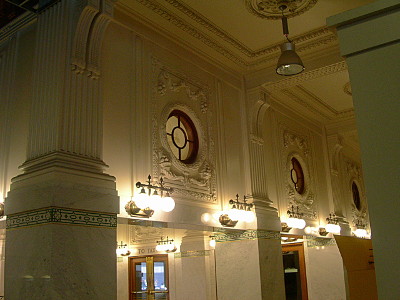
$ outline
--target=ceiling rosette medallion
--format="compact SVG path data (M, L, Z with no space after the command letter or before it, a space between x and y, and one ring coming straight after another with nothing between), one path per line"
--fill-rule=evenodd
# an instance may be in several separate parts
M282 10L279 8L283 6L285 9L283 10L284 14L287 18L293 17L304 13L314 6L318 0L255 0L245 0L247 8L254 14L259 17L274 20L282 18Z

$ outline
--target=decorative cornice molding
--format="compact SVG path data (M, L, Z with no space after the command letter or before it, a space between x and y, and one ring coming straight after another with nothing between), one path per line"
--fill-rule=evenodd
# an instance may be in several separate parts
M198 39L208 46L229 59L242 66L245 66L247 63L237 55L234 54L223 47L216 42L199 31L182 19L176 16L166 9L154 1L148 0L135 0L137 1L151 10L174 25L187 33L192 36ZM124 5L118 3L117 5L123 9L132 12L130 8Z
M345 62L346 61L342 61L337 63L326 66L296 75L295 76L287 77L281 80L274 82L268 83L264 85L265 89L270 92L278 90L286 89L293 86L299 85L307 81L325 76L336 73L342 71L347 70L347 66Z
M323 118L324 119L332 119L332 115L328 114L327 114L316 108L307 101L304 100L304 98L300 97L291 91L287 90L283 90L282 93L283 94L290 98L290 99L295 101L303 107L307 109L314 114L319 116Z
M185 4L178 0L165 0L169 5L178 10L210 32L227 43L232 46L245 56L244 58L232 52L215 40L206 35L189 23L177 16L154 0L135 0L174 25L205 44L230 60L243 67L253 68L276 58L280 52L279 44L256 50L251 49L219 28L209 20ZM325 45L337 40L336 36L328 27L323 27L293 38L292 39L297 46L297 51L302 52ZM120 3L115 4L124 11L128 11L135 15L137 13L127 6Z
M350 82L347 82L343 87L343 89L344 93L350 96L352 96L352 92Z
M37 15L31 12L26 12L2 28L1 27L0 34L0 43L7 39L11 37L17 32L23 28L29 25L37 19Z
M116 228L117 224L117 214L101 212L82 210L58 207L49 207L15 214L7 215L6 226L6 230L42 225L56 224L86 226L108 228Z

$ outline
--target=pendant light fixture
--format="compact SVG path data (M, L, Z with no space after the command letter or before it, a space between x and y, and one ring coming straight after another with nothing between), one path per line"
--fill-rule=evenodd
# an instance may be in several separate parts
M281 50L281 56L279 57L276 70L277 74L284 76L290 76L295 75L300 73L304 70L304 66L302 60L295 51L295 46L293 42L288 38L289 32L288 28L288 24L286 16L284 16L284 12L287 8L287 5L283 4L278 8L282 11L282 23L283 33L287 40L287 42L285 42L280 46Z

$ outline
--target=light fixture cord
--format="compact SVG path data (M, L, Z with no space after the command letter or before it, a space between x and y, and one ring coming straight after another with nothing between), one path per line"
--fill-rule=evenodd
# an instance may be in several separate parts
M289 32L287 18L284 14L282 9L281 11L282 13L282 27L284 36L286 37L287 41L291 43L291 40L288 38Z

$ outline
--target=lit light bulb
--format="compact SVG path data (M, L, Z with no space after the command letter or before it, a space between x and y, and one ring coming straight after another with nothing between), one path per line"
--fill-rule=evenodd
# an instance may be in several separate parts
M296 228L300 229L304 229L306 225L306 223L304 219L297 219L297 224Z
M245 211L245 216L244 220L245 222L250 223L254 221L255 217L255 216L254 212L250 210L251 211Z
M153 210L157 210L161 208L161 197L158 193L157 191L153 191L155 192L150 196L149 207Z
M241 215L240 211L236 208L232 208L228 211L228 215L231 220L235 221L239 220Z
M167 250L169 251L173 251L175 247L176 246L172 243L171 243L167 245Z
M313 227L307 226L304 230L305 233L307 234L311 234L315 233L316 229L315 231L315 227Z
M288 227L295 228L297 228L297 220L299 219L291 217L289 218L288 218L286 222Z
M117 256L122 256L122 254L124 251L124 249L119 248L115 250L117 251L116 252Z
M167 197L162 198L161 201L161 210L163 210L165 212L169 212L173 210L175 206L175 202L168 194Z
M141 192L135 196L133 200L138 208L143 209L147 208L149 205L149 195L145 192L146 191L142 188Z
M341 228L339 225L335 224L327 224L325 228L327 232L333 233L336 234L340 234Z
M215 239L211 239L209 242L210 246L211 247L215 248L216 244L216 243Z
M364 229L359 228L355 230L354 233L357 237L362 238L368 237L367 236L367 231Z
M159 244L156 246L156 251L165 251L163 249L163 245Z

